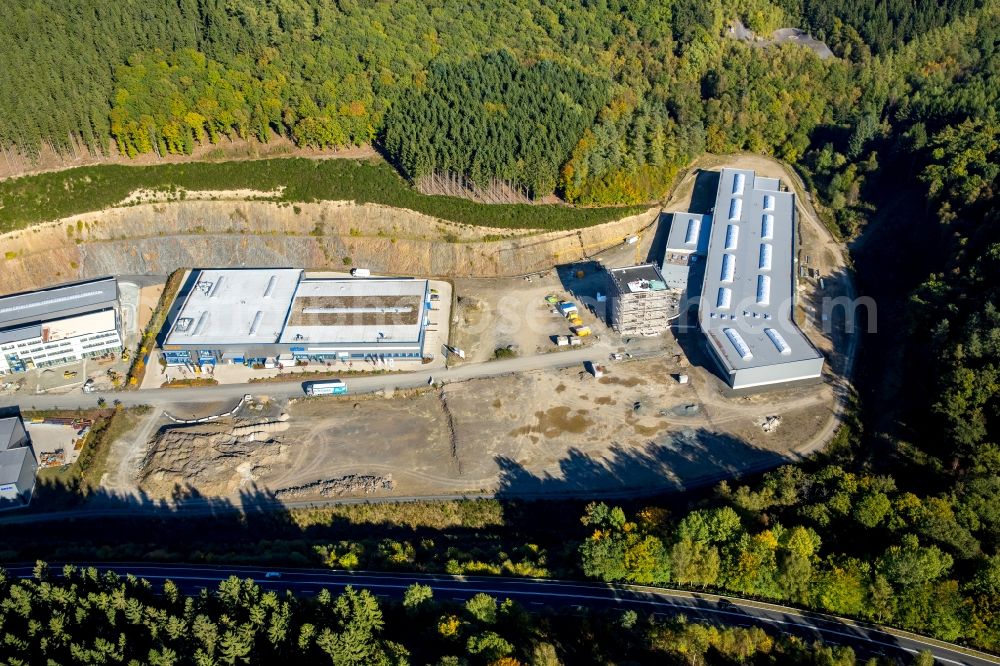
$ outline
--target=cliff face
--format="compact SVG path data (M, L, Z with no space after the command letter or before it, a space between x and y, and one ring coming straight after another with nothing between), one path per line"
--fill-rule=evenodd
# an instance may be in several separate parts
M351 202L326 202L294 205L259 201L180 201L137 205L84 214L0 236L3 255L1 292L5 293L38 288L57 282L109 274L166 274L178 268L194 266L298 266L314 269L344 270L347 266L361 266L388 273L442 276L511 276L542 270L613 245L653 223L659 210L652 208L639 215L576 231L542 233L530 230L506 230L451 223L408 210L372 204L358 205Z

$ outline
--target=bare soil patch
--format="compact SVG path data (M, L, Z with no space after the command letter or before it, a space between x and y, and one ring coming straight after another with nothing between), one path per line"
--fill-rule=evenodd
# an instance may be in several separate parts
M392 398L299 400L288 406L289 421L277 421L281 411L273 404L268 411L196 426L169 427L155 437L141 473L142 489L154 497L168 496L176 486L191 487L205 495L231 495L252 484L287 498L370 496L417 496L488 492L518 496L656 492L680 488L791 459L793 449L816 433L831 410L825 386L783 393L758 401L724 397L712 388L711 380L695 372L686 386L669 380L669 373L678 369L671 357L609 363L606 377L616 381L597 381L581 367L446 384L441 390L398 393ZM765 434L757 422L764 415L782 415L782 428Z

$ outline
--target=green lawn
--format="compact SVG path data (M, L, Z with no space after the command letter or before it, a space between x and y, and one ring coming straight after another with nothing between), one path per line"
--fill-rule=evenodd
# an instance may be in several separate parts
M555 205L486 205L452 197L421 195L411 188L387 163L377 160L279 158L275 159L215 163L199 162L150 166L99 165L18 178L0 182L0 231L7 232L41 222L113 206L135 189L171 190L176 188L195 190L249 188L268 191L284 186L283 202L309 202L325 200L351 200L361 203L376 203L410 209L450 221L499 228L532 228L559 230L582 228L636 214L642 207L614 208L579 208Z

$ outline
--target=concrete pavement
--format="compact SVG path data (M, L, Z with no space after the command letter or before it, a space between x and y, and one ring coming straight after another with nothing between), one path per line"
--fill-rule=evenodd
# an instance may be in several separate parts
M289 590L299 595L313 595L323 588L336 592L349 585L370 590L378 596L397 598L413 583L429 584L438 600L463 601L478 593L515 600L530 611L546 607L570 609L576 606L628 609L663 615L683 614L691 620L741 626L760 626L770 630L798 635L810 640L821 638L825 643L849 645L862 655L911 656L925 650L931 652L939 663L964 666L983 666L1000 664L995 656L915 634L838 617L802 611L788 607L737 598L652 587L538 579L494 577L334 571L322 569L270 569L233 566L117 564L94 563L99 570L134 575L159 585L169 578L188 595L206 587L215 588L219 582L233 575L254 580L264 589ZM6 569L16 577L31 577L33 565L13 565ZM53 572L59 573L62 565L52 564Z

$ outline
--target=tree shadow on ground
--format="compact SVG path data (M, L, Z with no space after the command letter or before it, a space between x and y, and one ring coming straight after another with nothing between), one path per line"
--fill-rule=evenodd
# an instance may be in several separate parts
M176 486L170 498L156 498L143 493L127 494L81 488L80 484L42 480L37 484L35 501L25 509L0 513L0 529L4 535L0 562L60 561L79 562L178 562L345 568L429 572L445 572L452 566L484 573L511 573L503 561L541 566L558 575L571 575L575 564L575 548L570 546L580 527L577 520L559 534L552 533L544 513L519 507L519 501L420 502L392 502L392 498L348 500L352 506L324 507L321 501L300 503L293 507L279 501L270 490L251 484L234 498L206 497L190 486ZM582 515L583 503L554 500L545 506L563 515Z
M598 457L591 456L577 449L572 449L558 462L559 472L534 473L516 461L504 456L497 457L496 462L501 471L498 497L524 499L546 497L636 497L683 491L712 484L722 479L738 477L776 466L789 459L779 453L755 447L736 437L697 428L676 432L640 447L627 449L613 444L608 454Z

